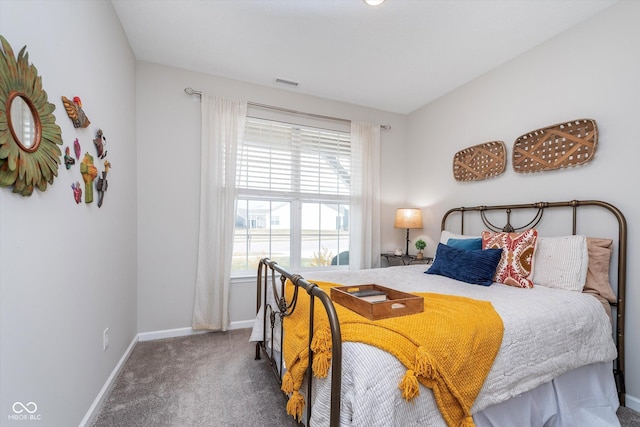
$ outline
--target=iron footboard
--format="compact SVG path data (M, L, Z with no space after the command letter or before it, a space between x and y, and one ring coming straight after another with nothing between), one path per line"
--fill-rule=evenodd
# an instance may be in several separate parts
M282 351L275 351L276 339L279 344L278 348L282 349L284 334L282 320L294 312L298 301L298 293L301 289L308 293L310 308L308 349L309 350L307 374L306 425L309 425L312 407L312 388L313 382L312 365L313 353L311 346L314 324L313 318L315 299L318 298L326 310L332 337L331 375L331 395L330 426L339 427L341 392L342 362L342 344L340 328L336 311L329 295L313 283L308 282L299 275L291 273L268 258L264 258L259 261L257 280L257 314L262 307L263 325L263 331L262 340L256 344L256 359L260 359L261 351L267 356L273 371L281 386L285 367L283 361ZM295 287L291 301L287 301L285 295L285 284L288 279ZM269 277L271 277L271 289L273 296L273 300L268 298L269 284ZM276 276L280 277L280 285L276 286Z

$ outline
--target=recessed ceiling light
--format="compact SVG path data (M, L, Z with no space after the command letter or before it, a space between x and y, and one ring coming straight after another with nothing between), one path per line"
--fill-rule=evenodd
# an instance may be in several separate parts
M365 3L371 6L376 6L381 4L386 0L364 0Z

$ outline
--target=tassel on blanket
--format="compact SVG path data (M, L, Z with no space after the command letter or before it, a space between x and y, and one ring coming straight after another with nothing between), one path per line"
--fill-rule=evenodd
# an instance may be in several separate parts
M287 394L291 394L294 390L294 383L293 378L290 371L287 371L284 375L282 379L282 383L281 388L282 391Z
M399 384L399 388L402 392L402 396L405 400L410 401L415 397L419 395L419 383L417 379L413 370L407 370L407 371L402 380Z
M314 353L313 360L313 366L312 366L314 375L319 378L325 378L328 374L330 366L332 342L331 341L331 332L329 326L326 324L322 324L315 330L311 345L311 349Z
M315 330L313 338L311 344L311 348L314 353L331 352L331 331L327 324L320 326Z
M328 374L329 369L331 365L331 353L326 351L324 352L315 353L313 357L313 372L316 377L321 378L325 378Z
M302 417L304 403L304 399L302 395L298 391L294 391L287 403L286 408L288 414L294 417L299 423Z
M459 427L475 427L475 424L472 417L471 416L467 416L460 422Z
M419 346L416 352L414 364L414 370L416 375L424 377L424 378L433 379L435 378L435 370L433 361L430 354L425 346Z

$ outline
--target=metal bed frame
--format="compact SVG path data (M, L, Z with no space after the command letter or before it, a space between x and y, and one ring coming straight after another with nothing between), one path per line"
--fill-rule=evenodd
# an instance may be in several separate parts
M300 275L291 273L268 258L264 258L259 261L257 281L257 313L263 306L263 340L257 343L255 358L260 359L262 352L267 356L277 380L282 384L283 366L283 353L274 351L274 332L278 326L281 340L283 336L282 320L295 310L300 289L308 293L310 297L310 313L314 313L315 298L319 298L327 313L332 337L331 377L331 403L330 426L335 427L339 426L341 394L342 358L342 345L339 321L330 296L314 284L307 281ZM625 365L624 344L627 246L627 226L625 217L619 209L611 204L597 200L575 200L562 202L542 202L527 204L461 207L451 209L444 214L441 223L441 230L445 230L447 221L453 214L460 214L460 233L464 234L465 212L475 212L479 214L483 224L493 231L511 232L534 227L539 224L546 210L556 208L572 209L572 234L576 234L579 207L594 206L608 210L618 221L617 258L617 302L610 304L615 311L615 332L614 337L618 355L614 363L613 373L621 406L625 405L624 367ZM314 318L310 314L309 327L309 359L307 375L306 423L308 427L312 408L312 386L313 376L311 372L313 353L311 346ZM511 212L522 210L535 210L534 218L523 226L514 227L511 223ZM491 223L486 214L490 211L503 211L506 215L506 224L502 227L498 227ZM287 279L295 285L292 301L286 301L284 289ZM269 276L271 276L271 289L276 300L276 308L267 301L267 291L269 287ZM276 285L276 275L279 275L280 285Z

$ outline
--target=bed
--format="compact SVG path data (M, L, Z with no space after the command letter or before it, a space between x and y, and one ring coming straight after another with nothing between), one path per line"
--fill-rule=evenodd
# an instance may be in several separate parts
M258 267L257 314L251 339L256 342L256 359L266 353L278 380L289 396L288 411L310 426L546 426L619 425L615 414L619 405L624 405L624 303L626 280L626 222L622 213L610 203L593 200L453 208L442 217L442 234L433 266L417 265L357 271L308 272L308 280L265 258ZM429 330L427 335L444 334L424 345L414 344L419 350L433 346L434 358L429 360L432 378L418 376L418 355L406 357L396 344L377 347L365 339L341 340L363 325L343 307L330 299L331 286L358 286L369 282L425 297L425 316L434 316L439 299L457 309L445 323L456 323L451 329L473 328L444 345L444 360L435 357L438 342L451 336L436 319L439 329ZM464 336L476 337L490 329L488 319L497 314L496 329L500 339L487 363L468 351L465 364L455 370L460 378L449 378L449 361L458 359L447 350ZM476 285L475 271L465 272L465 266L486 262L485 257L503 243L505 236L516 236L525 242L502 248L489 286ZM528 276L512 264L504 269L502 253L531 260ZM468 390L464 375L481 370L480 365L488 365L475 390ZM481 320L475 327L463 314L477 306L460 306L460 302L483 305L477 309L491 310L475 316ZM329 344L322 348L314 343L325 327ZM405 332L382 333L368 333L385 337L387 343ZM584 285L595 279L606 282L603 290ZM304 348L293 351L291 345L297 335ZM313 373L318 365L328 365L319 376ZM468 344L475 348L488 339L482 338ZM420 380L418 386L404 380L415 376ZM419 314L395 318L408 322ZM480 239L483 249L468 248ZM534 284L529 289L522 280L528 278ZM291 329L295 318L301 332ZM421 318L420 325L433 321Z

